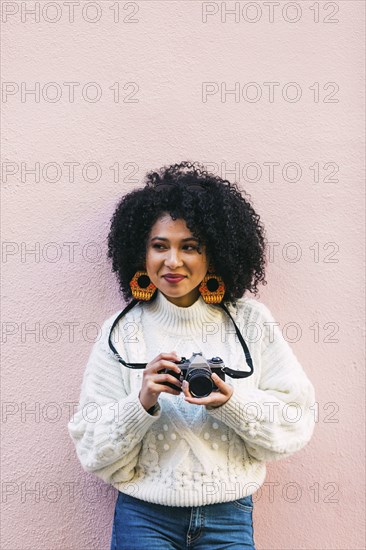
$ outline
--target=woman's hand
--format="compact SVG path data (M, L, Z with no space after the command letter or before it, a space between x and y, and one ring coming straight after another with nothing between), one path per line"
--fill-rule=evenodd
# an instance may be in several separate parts
M209 405L214 407L218 407L222 405L228 401L233 393L233 387L227 384L216 374L212 372L212 379L219 391L212 391L210 395L206 397L200 398L195 398L190 394L189 389L189 385L187 381L183 381L182 387L185 397L186 402L193 404L202 405Z
M174 395L179 395L181 390L179 389L176 390L163 384L167 382L175 385L178 389L182 387L181 382L172 375L158 372L162 370L167 369L177 372L179 374L182 370L172 361L178 361L181 359L175 351L168 353L161 353L154 359L147 364L143 372L143 378L142 387L139 396L140 401L145 410L147 411L156 404L161 391L167 393Z

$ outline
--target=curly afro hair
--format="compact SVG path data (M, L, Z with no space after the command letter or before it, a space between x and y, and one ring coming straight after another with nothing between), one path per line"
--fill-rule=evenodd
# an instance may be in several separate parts
M216 273L223 278L226 289L224 301L234 304L247 290L257 295L259 283L266 284L265 271L266 240L264 227L249 201L244 198L237 185L205 171L202 164L187 161L147 173L145 187L134 190L121 198L111 219L111 226L108 238L108 256L112 261L112 271L116 272L124 299L128 302L132 297L129 283L136 271L144 269L147 241L151 228L162 214L169 213L172 219L183 219L191 233L205 245L210 262Z

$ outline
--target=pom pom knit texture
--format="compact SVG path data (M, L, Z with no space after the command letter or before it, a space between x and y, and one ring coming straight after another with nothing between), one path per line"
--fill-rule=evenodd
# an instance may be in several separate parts
M233 386L233 396L223 405L216 408L187 404L182 395L160 394L158 410L151 416L142 406L138 397L142 382L142 371L129 369L120 364L109 349L108 342L109 330L119 311L104 322L100 337L93 346L83 377L78 408L68 425L69 433L75 445L78 458L84 470L94 474L121 491L146 501L173 506L198 506L233 500L252 494L264 483L266 472L265 462L285 458L304 447L312 437L315 423L311 408L315 401L314 388L266 306L254 299L243 297L230 310L250 350L254 367L254 374L244 379L235 380L227 376L225 381ZM159 292L154 302L139 303L120 320L113 334L114 345L124 360L137 363L147 363L163 351L174 351L188 359L194 352L201 352L205 358L220 356L226 365L236 370L249 370L231 320L219 306L207 305L200 296L191 307L183 308L174 305Z

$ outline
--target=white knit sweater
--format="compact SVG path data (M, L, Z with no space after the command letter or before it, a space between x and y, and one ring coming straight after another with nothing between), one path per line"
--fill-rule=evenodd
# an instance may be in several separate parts
M104 322L100 339L93 346L84 374L78 408L67 427L76 448L77 455L84 470L91 472L119 490L142 500L170 506L197 506L235 500L253 493L264 483L266 472L265 462L287 457L307 445L314 431L314 416L310 408L315 402L314 389L266 306L252 298L242 297L235 306L229 308L250 350L255 374L243 379L235 380L226 376L226 382L234 387L233 395L223 406L212 408L185 403L184 397L160 393L158 410L153 416L144 410L138 397L142 381L142 371L128 369L118 362L108 347L109 330L119 311ZM229 368L249 370L232 322L225 312L217 306L206 304L201 297L190 307L184 308L173 305L158 291L156 301L138 304L121 319L114 331L113 343L123 359L135 363L147 363L160 353L174 351L188 359L194 352L201 352L208 359L219 355Z

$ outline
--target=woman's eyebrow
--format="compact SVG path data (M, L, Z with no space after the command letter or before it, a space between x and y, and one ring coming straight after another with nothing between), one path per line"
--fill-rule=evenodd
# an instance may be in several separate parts
M190 241L195 240L193 241L199 242L199 240L197 238L193 237L190 237L182 239L182 242ZM151 241L155 240L156 239L163 241L169 241L169 239L162 237L157 236L152 238L151 237Z

